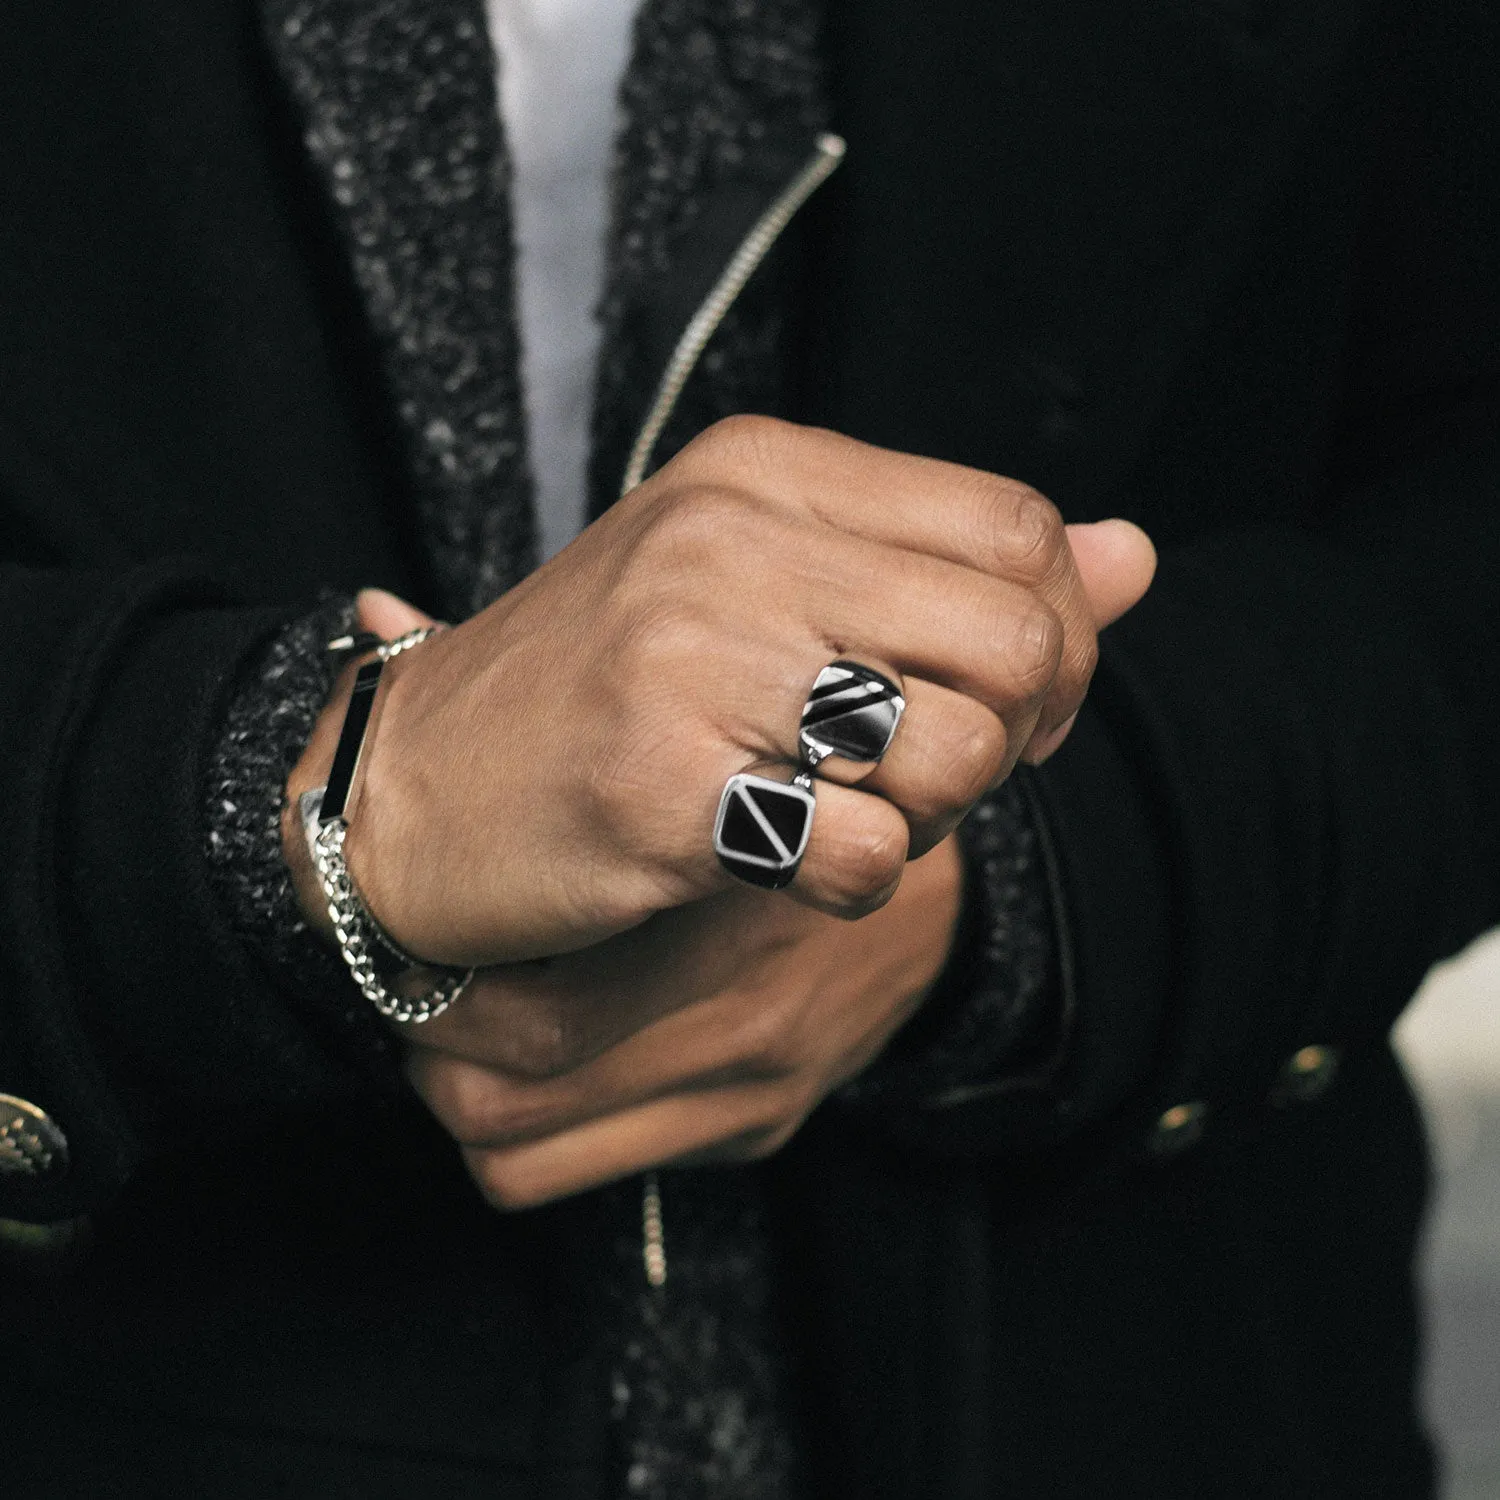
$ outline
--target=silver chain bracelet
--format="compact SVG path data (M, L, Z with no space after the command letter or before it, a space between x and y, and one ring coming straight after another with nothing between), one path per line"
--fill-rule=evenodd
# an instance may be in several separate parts
M349 824L344 816L361 757L379 679L388 660L427 639L439 627L425 627L385 643L366 636L346 636L330 643L330 649L345 652L373 646L376 658L359 669L326 786L303 793L298 810L341 955L361 993L383 1017L401 1023L419 1024L442 1014L463 992L475 970L443 969L406 954L382 928L367 908L343 856ZM395 992L382 978L376 966L376 948L388 953L402 969L439 969L443 976L426 992L410 997Z

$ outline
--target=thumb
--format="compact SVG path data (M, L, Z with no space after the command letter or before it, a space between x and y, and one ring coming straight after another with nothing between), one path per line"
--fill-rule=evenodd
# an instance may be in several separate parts
M1101 629L1120 617L1141 599L1153 579L1157 561L1155 549L1146 533L1132 523L1121 518L1086 524L1071 524L1066 529L1080 578L1090 603L1097 628Z
M376 588L365 588L356 595L356 614L360 626L388 640L435 623L432 618L392 593Z
M1070 525L1066 528L1076 566L1098 630L1103 629L1135 605L1145 593L1155 573L1156 550L1143 530L1122 518L1095 523ZM1076 712L1063 723L1032 738L1021 758L1029 764L1040 765L1062 745L1077 718Z

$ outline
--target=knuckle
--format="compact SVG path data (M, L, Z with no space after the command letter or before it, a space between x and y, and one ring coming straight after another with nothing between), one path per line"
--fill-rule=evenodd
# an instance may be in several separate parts
M841 850L839 884L842 903L854 915L862 915L882 904L901 876L908 850L908 834L905 822L897 815L890 821L876 822L872 819L849 833Z
M987 791L1003 764L1007 739L1002 725L992 731L978 732L943 743L941 760L902 788L895 800L908 819L919 825L947 818L970 805Z
M460 1145L473 1146L481 1144L490 1137L494 1122L495 1100L492 1082L482 1070L472 1065L456 1064L433 1069L422 1092L429 1108L442 1126Z
M1032 488L1016 481L991 479L987 512L992 548L1002 570L1020 581L1039 583L1055 570L1066 544L1066 534L1060 513L1050 500Z
M735 414L719 420L694 439L689 448L717 463L726 463L737 469L761 469L774 463L788 441L793 428L791 424L775 418L751 414Z
M733 536L743 501L729 489L710 485L696 484L677 488L657 505L630 556L627 578L634 590L651 606L686 596L686 588L702 569L712 569L724 547L726 537Z
M1002 724L993 730L977 730L965 738L954 750L944 777L944 805L933 809L929 816L935 816L954 807L968 807L988 790L1003 765L1007 751L1007 738Z
M728 1040L738 1074L743 1077L775 1078L782 1075L795 1065L795 1046L792 1031L781 1008L772 1003L747 1007L732 1023Z
M744 588L748 574L760 574L785 543L777 530L775 507L749 490L718 483L695 483L680 487L657 507L631 552L626 569L627 584L646 618L672 618L675 608L684 610L690 620L699 623L722 616L727 587Z
M856 883L860 889L872 892L882 888L899 875L906 857L906 838L904 833L891 828L872 828L861 833L854 841L851 850L850 868Z
M664 539L669 543L675 556L704 554L711 556L721 554L729 540L735 538L745 527L752 507L748 495L726 487L701 485L693 487L682 494L663 522Z
M503 1056L504 1070L528 1082L546 1082L556 1079L577 1066L586 1054L585 1041L566 1016L555 1010L542 1014L533 1013L518 1018L508 1027Z
M544 1184L504 1152L487 1152L471 1157L469 1164L470 1173L483 1196L490 1206L503 1212L518 1212L544 1204L551 1195Z
M1016 623L1014 632L1013 659L1018 687L1029 697L1046 691L1057 676L1065 645L1064 627L1056 614L1049 609L1038 607L1027 611Z
M1011 511L1011 521L1017 552L1017 565L1039 580L1049 575L1055 567L1066 545L1066 534L1060 513L1049 499L1026 486L1016 486Z

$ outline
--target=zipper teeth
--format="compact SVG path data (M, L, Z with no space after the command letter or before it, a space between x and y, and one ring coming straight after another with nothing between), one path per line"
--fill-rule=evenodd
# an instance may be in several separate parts
M802 205L839 165L847 148L843 138L827 132L819 137L812 157L755 223L682 333L660 381L653 404L633 446L621 485L621 496L630 492L643 480L656 444L699 358L743 288ZM660 1182L656 1171L644 1173L642 1197L642 1256L646 1281L652 1288L662 1288L668 1279Z
M845 140L827 132L818 138L815 153L752 227L680 337L659 384L656 397L632 449L621 485L622 497L643 481L657 442L707 344L756 269L807 199L834 172L846 152Z
M667 1279L667 1266L664 1241L664 1227L658 1174L654 1170L645 1173L642 1203L643 1264L647 1283L655 1289L664 1286Z

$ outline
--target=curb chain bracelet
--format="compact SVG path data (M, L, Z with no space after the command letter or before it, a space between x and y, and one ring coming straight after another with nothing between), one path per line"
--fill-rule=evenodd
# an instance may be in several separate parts
M301 794L298 810L340 953L361 993L383 1017L401 1023L419 1024L442 1014L459 996L473 977L474 969L442 968L407 954L385 933L368 909L349 870L343 852L349 826L345 814L364 746L380 678L388 660L428 639L439 627L425 627L386 643L366 634L345 636L328 643L331 651L348 652L374 649L376 657L359 668L326 785ZM415 969L434 971L441 976L431 988L417 995L404 995L391 987L401 973ZM380 950L393 961L390 982L382 978L375 958Z

